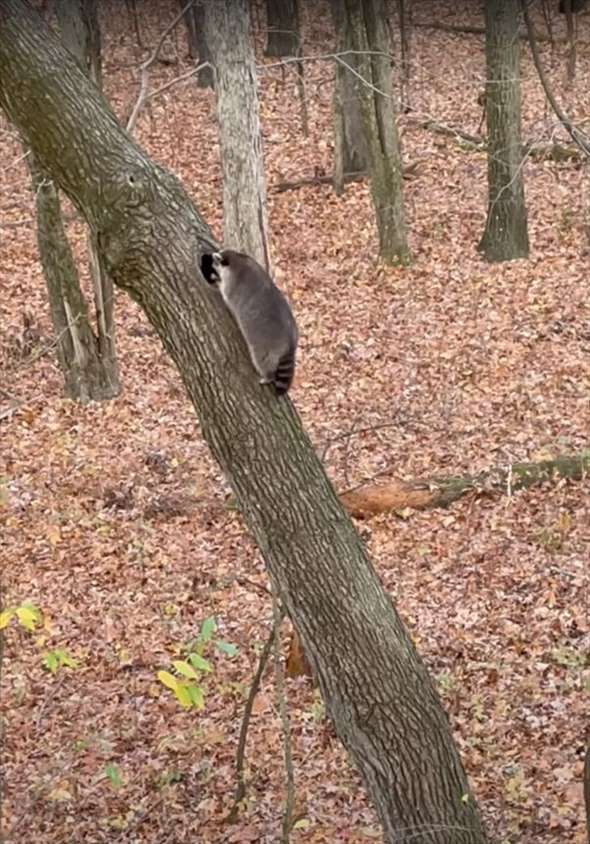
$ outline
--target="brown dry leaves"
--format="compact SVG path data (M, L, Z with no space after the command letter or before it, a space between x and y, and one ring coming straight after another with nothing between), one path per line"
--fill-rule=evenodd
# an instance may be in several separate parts
M52 621L40 638L8 629L1 691L6 720L4 828L35 842L270 842L278 840L283 793L280 740L270 671L265 678L251 728L248 759L249 798L237 827L222 825L233 794L233 759L244 693L271 620L263 567L236 514L226 506L226 485L208 456L176 374L135 305L117 293L118 344L125 391L115 402L82 408L60 399L61 379L50 354L26 364L26 343L46 343L51 334L32 224L2 229L2 409L20 403L2 422L3 605L31 599ZM584 176L575 166L528 162L525 169L532 259L505 266L486 266L474 251L485 218L485 158L400 120L406 159L425 158L419 177L404 184L414 263L408 270L387 270L375 264L375 236L367 184L350 185L341 199L324 186L273 195L273 184L331 168L330 66L311 62L306 70L312 136L300 136L294 72L273 70L260 79L275 273L294 304L302 334L300 362L293 398L319 449L332 438L375 425L375 430L334 442L325 460L340 489L392 467L404 478L468 471L587 447L590 427L590 318ZM530 844L584 841L580 778L588 725L589 576L590 518L587 484L561 484L495 501L461 502L450 511L378 517L361 525L373 560L436 679L487 820L497 840ZM289 682L299 823L294 842L379 841L375 818L308 685ZM220 231L220 191L212 95L189 85L169 91L138 121L137 138L150 154L180 176L207 220ZM481 38L417 29L414 38L414 110L474 132L480 117L476 100L483 72ZM155 678L210 614L218 617L220 636L241 646L237 659L217 658L203 714L182 712ZM105 18L106 91L120 114L136 90L132 67L139 59L123 4ZM557 94L580 117L590 65L588 19L583 19L585 41L579 47L579 93L563 91L564 53L543 51ZM17 163L3 174L2 222L34 216L25 168ZM524 137L543 135L549 122L532 66L526 57L523 66ZM312 5L304 14L307 52L330 50L328 7ZM40 669L40 650L63 647L80 661L80 669L49 676ZM150 4L140 22L146 43L154 43L173 4ZM451 4L423 2L417 11L420 20L460 21ZM4 165L19 157L18 140L3 121L0 140ZM40 338L23 337L22 311L32 314ZM183 64L154 71L154 86L185 70ZM70 227L77 253L83 256L83 227ZM117 766L121 785L104 775L108 765Z

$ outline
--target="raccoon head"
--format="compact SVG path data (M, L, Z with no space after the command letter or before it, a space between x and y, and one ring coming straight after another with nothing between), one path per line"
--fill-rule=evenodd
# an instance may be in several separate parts
M201 258L200 265L201 272L206 281L210 284L214 284L219 283L220 277L214 260L217 253L204 253Z

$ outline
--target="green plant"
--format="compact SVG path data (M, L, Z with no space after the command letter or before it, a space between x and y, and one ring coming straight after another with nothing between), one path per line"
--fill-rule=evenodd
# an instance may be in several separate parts
M45 652L43 656L43 666L51 673L55 674L59 668L64 667L75 669L78 667L78 661L72 657L65 651L62 649L57 649Z
M216 629L216 623L214 618L210 617L203 621L198 636L182 648L187 658L173 661L171 665L175 673L165 670L157 671L157 677L160 682L173 693L180 705L184 708L193 708L201 711L204 706L204 694L205 690L202 684L202 676L213 671L212 663L202 655L214 649L232 658L237 652L237 647L220 639L214 639L213 635Z
M30 602L23 602L22 604L5 608L0 614L0 630L6 628L14 618L22 628L30 632L35 632L40 625L44 626L47 631L49 627L49 623L40 609ZM73 669L78 668L78 662L63 649L56 649L42 653L42 663L44 668L54 675L60 667L67 667ZM37 646L41 645L46 637L42 635L36 642Z
M43 614L36 606L29 602L25 602L19 606L9 607L0 612L0 630L5 629L14 617L22 627L32 633L43 620Z

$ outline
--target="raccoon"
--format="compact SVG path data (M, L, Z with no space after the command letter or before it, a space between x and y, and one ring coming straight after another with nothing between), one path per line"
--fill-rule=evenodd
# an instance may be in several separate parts
M297 325L288 302L264 268L248 255L232 250L225 250L202 258L201 264L203 274L210 283L218 282L222 297L235 318L247 344L253 365L261 377L260 384L272 383L279 396L288 391L293 381L298 337Z

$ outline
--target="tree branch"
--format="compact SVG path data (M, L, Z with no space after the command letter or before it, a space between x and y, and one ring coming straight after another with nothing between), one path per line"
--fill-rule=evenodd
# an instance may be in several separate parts
M556 115L575 143L586 156L590 156L590 139L575 126L561 109L552 93L541 63L537 43L537 38L528 10L527 0L521 0L523 16L527 30L529 42L534 63L544 91L548 100Z
M156 61L163 45L170 32L176 27L185 14L193 5L196 0L190 0L164 31L151 55L140 66L140 86L137 98L126 125L126 129L130 134L133 133L140 112L148 98L149 78L149 70ZM166 89L166 85L152 95L153 96ZM197 72L198 68L190 72Z

